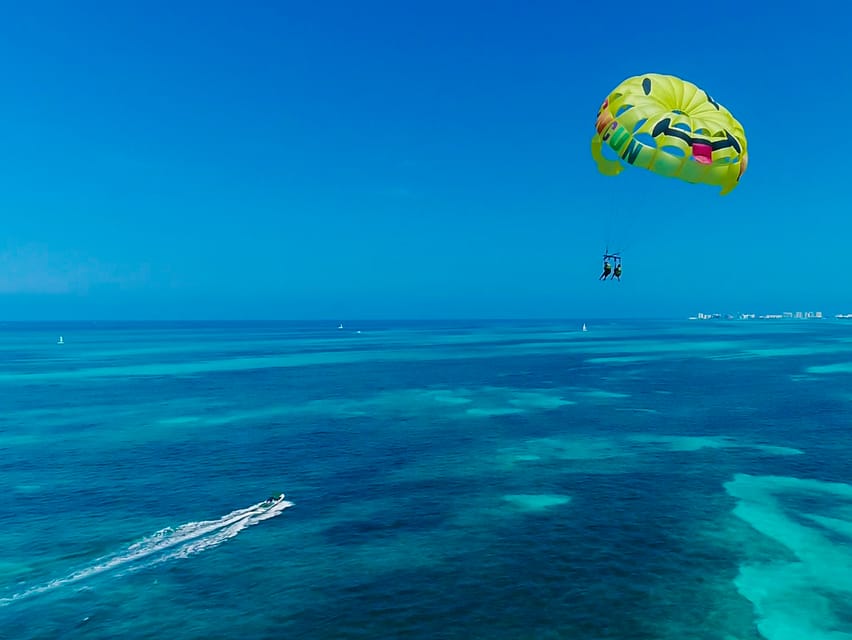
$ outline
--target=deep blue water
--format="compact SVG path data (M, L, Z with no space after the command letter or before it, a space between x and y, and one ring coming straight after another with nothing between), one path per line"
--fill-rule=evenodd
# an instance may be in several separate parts
M852 640L852 323L832 320L754 322L590 322L585 334L576 322L363 323L342 329L328 323L0 324L0 577L0 638L17 638L539 638ZM265 512L258 502L281 491L290 501Z

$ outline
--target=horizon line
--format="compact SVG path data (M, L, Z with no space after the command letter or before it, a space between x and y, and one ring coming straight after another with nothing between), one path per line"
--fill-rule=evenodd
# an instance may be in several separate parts
M595 322L653 321L726 320L764 319L781 320L825 320L848 319L840 317L843 313L825 313L820 317L779 317L767 318L755 312L733 314L722 312L721 317L699 318L695 315L637 316L572 316L484 317L435 317L429 318L407 317L366 317L346 319L319 318L217 318L213 317L148 319L142 318L102 318L80 319L61 318L57 319L0 319L0 325L13 324L55 324L62 323L71 324L94 323L146 323L150 324L201 323L235 324L246 323L274 323L293 324L297 323L326 324L333 325L336 329L340 324L364 322L377 323L493 322ZM754 315L754 318L742 318L738 315Z

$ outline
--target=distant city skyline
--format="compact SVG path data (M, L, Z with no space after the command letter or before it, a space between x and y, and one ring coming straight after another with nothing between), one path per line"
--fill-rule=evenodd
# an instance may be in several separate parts
M832 317L836 319L852 319L852 313L847 313L837 312L832 315L823 313L822 311L783 311L785 312L763 313L741 312L734 313L726 312L700 312L693 316L688 316L688 320L734 319L825 319Z

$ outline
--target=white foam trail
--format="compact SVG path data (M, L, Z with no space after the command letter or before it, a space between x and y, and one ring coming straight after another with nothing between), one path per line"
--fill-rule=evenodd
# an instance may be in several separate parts
M16 601L65 586L108 572L118 570L121 575L170 560L188 557L214 547L235 536L248 527L277 516L286 508L293 506L292 502L283 500L267 508L262 502L247 508L236 510L216 520L185 523L176 528L166 528L130 545L123 551L97 559L90 565L61 578L33 587L7 598L0 598L0 607Z

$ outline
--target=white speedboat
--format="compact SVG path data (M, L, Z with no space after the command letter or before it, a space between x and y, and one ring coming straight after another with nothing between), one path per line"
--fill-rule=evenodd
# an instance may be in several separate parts
M261 506L265 508L273 506L283 501L285 497L285 493L281 493L277 496L271 496L261 503Z

